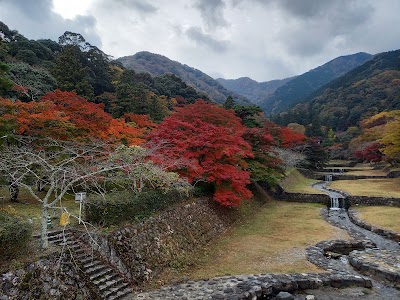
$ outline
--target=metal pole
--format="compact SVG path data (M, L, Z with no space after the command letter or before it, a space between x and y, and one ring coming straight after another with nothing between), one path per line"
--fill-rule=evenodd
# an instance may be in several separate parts
M79 217L79 224L81 224L81 218L82 204L82 197L83 199L82 194L80 194L80 202Z

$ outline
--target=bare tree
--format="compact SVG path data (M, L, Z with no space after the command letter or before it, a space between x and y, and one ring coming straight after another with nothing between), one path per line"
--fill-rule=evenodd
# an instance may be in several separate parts
M0 173L7 178L11 178L11 183L26 189L41 205L41 245L44 249L48 248L47 227L48 210L55 207L67 192L83 191L106 192L105 183L109 181L118 182L131 181L135 170L148 170L150 162L145 162L149 154L148 150L138 147L134 148L123 146L118 147L102 142L82 143L49 139L39 139L17 136L7 136L2 139L0 155ZM47 190L44 195L39 193L36 188L38 183L46 185ZM144 185L143 175L151 183L149 172L143 172L139 177ZM154 174L163 174L163 170L152 164Z
M286 170L297 166L306 160L306 155L297 151L285 148L277 148L277 146L274 150L279 158L284 162Z

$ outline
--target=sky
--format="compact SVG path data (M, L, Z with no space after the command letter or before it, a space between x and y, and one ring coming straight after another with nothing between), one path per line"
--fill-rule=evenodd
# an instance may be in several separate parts
M360 52L375 53L400 49L400 0L395 0L0 0L0 20L13 29L31 39L49 38L56 41L66 30L82 34L88 42L116 58L134 54L140 51L148 51L166 56L171 59L198 69L215 78L220 77L231 79L242 77L249 77L258 81L265 81L298 75L325 63L339 56Z

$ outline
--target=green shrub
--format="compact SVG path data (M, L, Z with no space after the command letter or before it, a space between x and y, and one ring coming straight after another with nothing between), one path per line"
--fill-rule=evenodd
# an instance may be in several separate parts
M7 259L15 256L19 254L26 249L32 232L32 225L25 221L19 217L10 214L0 210L0 251L2 259Z
M120 191L107 194L105 198L95 195L91 195L89 196L85 206L85 216L86 220L92 223L108 226L109 225L117 225L123 222L132 222L143 219L187 197L177 192L162 193L162 191L152 190L136 194L131 191Z

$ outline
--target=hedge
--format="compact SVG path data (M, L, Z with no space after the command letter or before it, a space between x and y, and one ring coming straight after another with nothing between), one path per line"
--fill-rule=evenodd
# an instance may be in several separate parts
M108 226L109 225L117 225L123 222L132 222L143 219L165 208L178 201L181 201L187 197L177 192L162 193L161 191L151 190L146 192L142 192L137 194L131 191L123 191L106 194L105 198L97 195L90 195L87 202L85 204L85 220L92 223Z
M32 225L19 217L10 214L0 210L0 251L2 259L6 259L14 257L26 249L32 232Z

